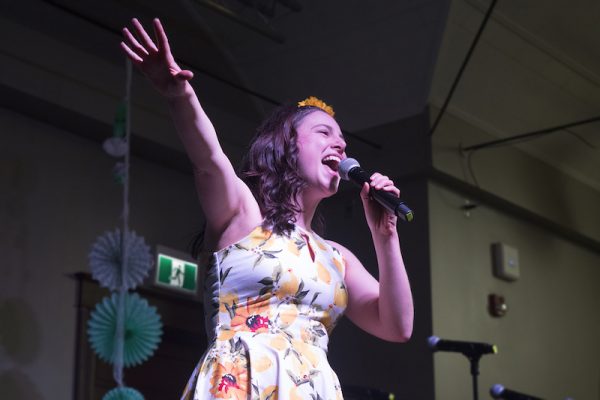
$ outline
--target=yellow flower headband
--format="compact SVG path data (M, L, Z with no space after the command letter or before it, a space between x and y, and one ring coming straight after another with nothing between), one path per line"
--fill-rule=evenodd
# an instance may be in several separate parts
M313 96L311 96L302 101L298 102L298 107L302 107L311 106L319 108L328 114L333 118L335 114L333 108L325 103L325 102Z

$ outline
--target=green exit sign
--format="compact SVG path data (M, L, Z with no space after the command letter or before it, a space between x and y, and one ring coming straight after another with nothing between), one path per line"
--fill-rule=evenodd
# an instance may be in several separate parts
M171 252L161 247L157 253L156 284L160 286L187 292L191 294L196 294L198 278L198 265L185 259L168 254Z

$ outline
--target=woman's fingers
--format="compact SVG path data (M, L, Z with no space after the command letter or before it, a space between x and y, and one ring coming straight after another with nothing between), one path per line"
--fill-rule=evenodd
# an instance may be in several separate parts
M393 186L388 186L390 187L385 187L384 190L392 193L398 197L400 197L400 191L397 187Z
M377 190L381 190L394 193L398 197L400 194L400 190L394 186L394 182L386 176L379 174L381 173L376 173L371 176L370 186Z
M158 50L156 46L143 27L139 21L135 18L133 20L132 18L132 23L135 30L141 40L145 46L146 49L149 50L157 52Z
M133 63L138 64L139 64L143 62L142 58L139 56L134 52L123 42L121 42L120 45L123 50Z
M146 49L142 46L126 27L122 30L124 36L128 42L129 44L129 48L135 52L139 57L143 59L144 56L148 55L148 53Z
M160 21L157 17L153 20L153 24L159 51L165 54L170 54L170 46L168 40L168 38Z
M361 190L360 195L363 200L368 200L369 198L369 194L370 188L369 184L365 182Z
M371 180L370 185L376 189L382 189L387 186L392 185L393 187L393 181L389 179L389 177L382 175L379 173L374 173L370 178Z

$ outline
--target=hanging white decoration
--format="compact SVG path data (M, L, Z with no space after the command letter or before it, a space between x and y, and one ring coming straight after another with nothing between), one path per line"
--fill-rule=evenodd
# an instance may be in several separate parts
M113 157L119 158L125 156L129 149L127 141L125 139L118 137L111 137L104 140L102 147L106 153Z
M145 242L143 237L137 235L132 230L126 235L127 257L127 267L123 273L122 253L121 244L121 231L117 229L113 232L107 232L97 238L89 254L89 263L93 278L100 282L101 286L106 287L111 290L116 290L123 288L127 290L132 289L141 284L148 275L153 265L150 248Z

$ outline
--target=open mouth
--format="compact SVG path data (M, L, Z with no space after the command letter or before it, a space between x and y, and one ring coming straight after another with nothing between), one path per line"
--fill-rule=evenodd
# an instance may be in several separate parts
M341 158L337 156L332 155L325 157L322 161L323 164L327 166L332 170L336 172L338 171L339 165Z

